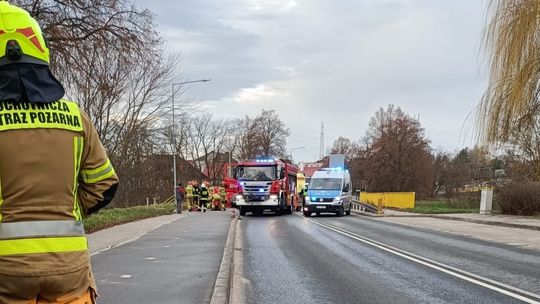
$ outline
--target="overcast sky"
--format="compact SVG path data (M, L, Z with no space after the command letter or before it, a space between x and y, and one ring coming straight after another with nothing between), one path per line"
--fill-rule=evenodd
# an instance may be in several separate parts
M363 137L370 118L379 107L395 104L411 115L418 116L434 149L440 148L451 151L473 143L466 118L475 108L485 87L485 78L482 73L480 42L485 16L486 0L182 0L155 0L141 3L155 13L160 32L167 42L169 48L181 52L183 59L182 80L211 78L212 82L192 85L187 94L204 101L208 110L218 116L231 117L257 114L263 109L276 109L291 131L288 149L306 146L293 152L296 161L310 161L318 158L321 120L325 126L325 145L327 150L339 135L355 140Z

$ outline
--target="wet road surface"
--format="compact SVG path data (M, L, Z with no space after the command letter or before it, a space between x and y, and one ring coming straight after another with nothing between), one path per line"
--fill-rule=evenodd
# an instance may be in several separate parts
M281 216L253 216L249 215L241 218L240 231L243 235L244 276L249 282L246 292L249 303L476 303L534 303L540 299L535 297L540 291L540 252L477 240L471 238L383 222L360 216L350 216L339 218L332 216L313 217L309 219L297 215Z

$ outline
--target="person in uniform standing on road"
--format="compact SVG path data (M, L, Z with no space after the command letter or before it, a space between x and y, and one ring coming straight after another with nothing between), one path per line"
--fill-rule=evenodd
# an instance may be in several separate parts
M209 200L209 192L204 183L201 186L199 193L199 201L200 207L203 212L206 212L207 209L206 206Z
M195 211L193 209L194 205L193 198L193 187L192 182L189 182L188 185L185 190L186 190L186 197L188 209L191 211Z
M38 24L27 11L0 0L0 227L0 303L18 304L39 303L95 303L96 287L91 269L87 243L82 222L83 216L93 213L106 206L113 199L118 183L118 178L94 127L86 114L81 111L76 103L62 99L65 93L63 86L55 79L49 68L49 50Z
M308 192L308 186L306 185L304 185L303 190L302 188L299 194L301 200L302 208L305 207L305 202Z
M175 212L179 214L183 213L182 212L182 204L184 200L185 196L185 190L181 183L178 183L178 185L176 188L176 208Z

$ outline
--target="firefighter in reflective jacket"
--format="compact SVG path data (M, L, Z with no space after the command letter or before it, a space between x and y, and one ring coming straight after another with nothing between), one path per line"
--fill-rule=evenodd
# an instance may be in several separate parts
M193 211L193 187L192 182L189 182L188 186L186 188L186 198L188 209L189 211Z
M203 212L206 212L208 201L209 203L209 192L204 183L202 185L199 192L199 201L200 207Z
M226 187L221 186L220 188L219 186L219 191L222 204L225 206L226 206L227 200L226 196L227 194L225 188Z
M95 212L109 203L115 194L118 179L95 129L87 115L81 111L76 103L63 99L64 89L49 70L49 50L36 21L26 11L0 0L0 73L2 80L0 94L0 303L94 303L96 285L91 270L87 244L82 221L83 216Z

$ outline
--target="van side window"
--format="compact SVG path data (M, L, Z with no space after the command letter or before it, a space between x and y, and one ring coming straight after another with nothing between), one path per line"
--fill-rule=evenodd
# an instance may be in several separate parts
M348 177L346 180L345 178L344 185L344 189L347 189L347 192L351 191L350 190L350 180Z

